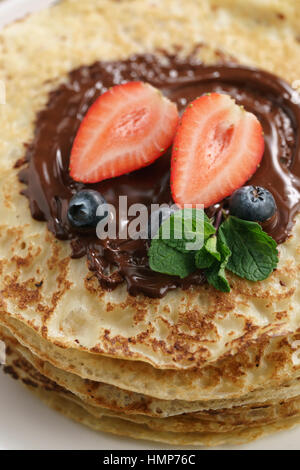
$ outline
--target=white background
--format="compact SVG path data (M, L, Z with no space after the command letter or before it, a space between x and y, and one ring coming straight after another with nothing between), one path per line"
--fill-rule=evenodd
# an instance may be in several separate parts
M32 449L36 450L43 449L93 449L106 450L169 449L172 447L125 439L91 431L82 426L67 419L46 407L19 383L4 374L1 369L0 374L0 450L9 449ZM300 450L300 426L292 431L279 433L248 445L236 448L250 450L269 449L276 450L280 449L291 450ZM22 17L28 12L50 5L54 0L1 0L0 5L0 27L15 19Z

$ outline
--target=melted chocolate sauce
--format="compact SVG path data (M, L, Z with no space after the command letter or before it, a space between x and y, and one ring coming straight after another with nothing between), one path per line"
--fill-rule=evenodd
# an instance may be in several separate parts
M299 142L300 106L294 103L296 93L283 81L271 74L259 70L231 65L204 66L192 56L184 59L175 55L160 57L148 54L135 56L123 61L99 62L90 67L84 66L70 73L68 82L50 94L47 107L37 115L34 140L28 148L26 158L28 165L20 174L20 180L28 185L23 193L29 198L32 216L36 219L46 221L51 232L59 239L72 241L73 257L87 256L89 268L98 278L102 286L112 289L126 280L130 294L143 293L151 297L162 297L168 290L205 282L204 275L199 271L183 281L177 278L152 272L148 264L147 251L149 247L147 240L110 240L100 241L95 234L79 234L74 232L67 221L68 204L73 194L87 186L102 193L108 202L116 207L118 221L118 197L125 194L128 198L128 204L141 203L148 207L152 204L172 203L169 184L170 160L170 151L148 167L130 174L93 185L86 185L74 182L69 175L68 167L72 144L82 119L95 99L110 87L124 81L141 80L152 84L157 87L183 110L188 102L206 92L229 93L237 102L256 115L262 124L265 135L266 148L262 163L250 183L268 188L274 195L278 208L277 214L264 228L278 243L282 243L288 236L293 226L295 214L300 210L300 146ZM222 207L226 207L226 200L208 210L209 215L215 215ZM121 217L120 224L127 224L128 220Z

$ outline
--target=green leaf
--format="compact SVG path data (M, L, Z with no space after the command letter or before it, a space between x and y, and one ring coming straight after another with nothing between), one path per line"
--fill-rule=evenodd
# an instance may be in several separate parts
M211 267L213 263L217 260L217 261L221 261L221 255L217 248L217 238L218 237L214 236L207 240L205 244L196 254L195 260L196 262L196 266L200 269L205 269Z
M163 240L165 244L183 253L194 251L198 251L209 237L214 234L216 231L210 220L203 210L191 209L183 209L175 212L169 219L164 222L160 228L159 234L159 238Z
M231 255L231 251L222 235L222 234L218 236L217 243L217 249L221 259L219 260L215 260L213 264L206 270L207 281L217 289L223 292L230 292L230 286L226 277L225 269L229 260Z
M219 230L219 234L226 242L232 253L227 265L227 269L231 271L240 277L253 281L260 281L266 279L271 274L278 264L278 254L275 241L262 230L261 226L258 223L242 220L231 215L221 226Z
M161 273L166 274L177 276L181 278L185 278L196 270L194 252L183 253L169 246L162 240L157 238L152 240L151 246L148 253L149 259L150 268L154 271Z

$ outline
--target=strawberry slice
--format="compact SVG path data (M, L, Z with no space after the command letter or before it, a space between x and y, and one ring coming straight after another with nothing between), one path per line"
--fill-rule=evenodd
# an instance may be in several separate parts
M158 90L148 84L140 82L130 82L112 88L97 99L88 112L81 124L73 145L70 162L70 175L74 180L86 183L94 183L130 172L150 164L163 154L172 143L178 123L179 117L176 105L163 96Z
M263 130L257 118L251 113L245 111L243 107L237 105L233 99L226 94L211 93L197 99L189 105L183 116L175 138L172 155L171 172L171 186L174 202L181 207L185 204L203 204L205 208L220 201L231 194L240 187L255 173L264 153L264 145Z

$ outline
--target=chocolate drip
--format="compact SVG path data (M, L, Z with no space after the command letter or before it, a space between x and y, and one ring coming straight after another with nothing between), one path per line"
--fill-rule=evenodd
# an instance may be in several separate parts
M294 223L294 218L300 207L300 150L299 143L300 107L296 102L297 94L290 86L276 76L259 70L231 65L204 66L192 56L184 59L174 55L160 57L148 54L130 57L127 61L99 62L89 67L84 66L70 73L68 82L51 93L46 108L38 114L33 142L28 148L26 158L28 165L20 174L20 180L28 186L23 192L29 199L32 216L36 219L46 221L51 232L59 239L72 240L73 258L87 255L88 265L105 288L112 289L126 280L130 294L143 293L151 297L161 297L169 290L206 282L203 274L198 272L183 281L177 278L152 272L148 264L147 251L149 246L147 240L99 240L94 233L77 235L67 221L68 203L74 193L88 186L102 193L108 202L116 207L116 217L118 222L118 197L124 195L128 196L128 204L141 203L148 207L152 204L172 203L169 184L170 160L170 151L148 167L130 174L93 185L85 185L75 182L69 177L68 166L73 141L83 117L94 100L110 87L124 81L139 80L151 83L177 104L181 112L188 102L206 92L229 93L237 102L256 115L262 124L265 135L266 148L262 163L250 183L268 188L274 195L278 208L276 216L263 228L280 244L289 236ZM214 214L227 204L223 202L207 210L209 214ZM128 224L129 220L121 217L120 224Z

